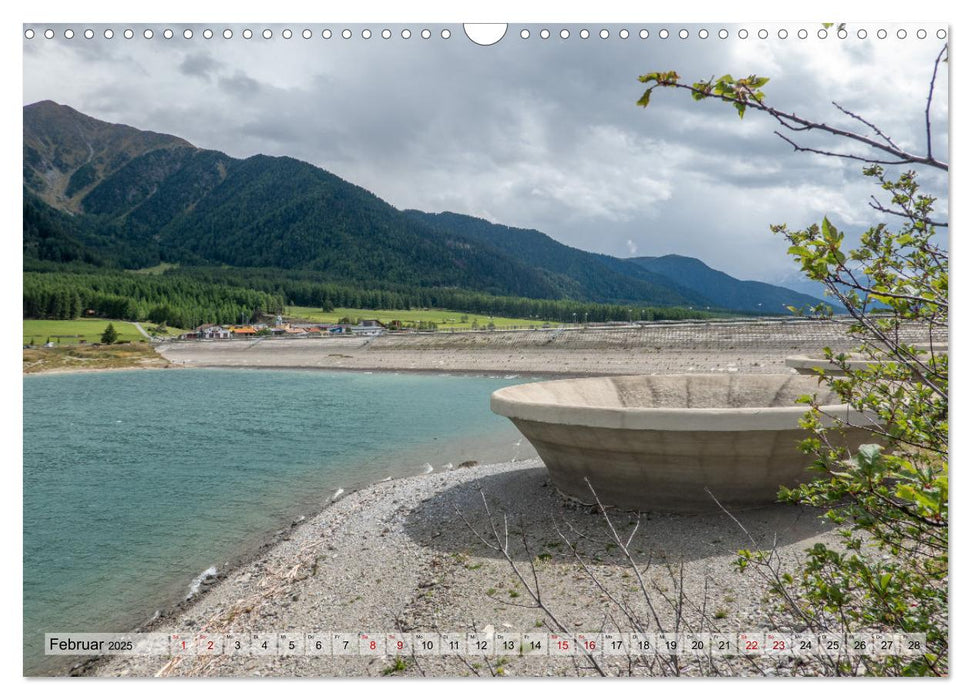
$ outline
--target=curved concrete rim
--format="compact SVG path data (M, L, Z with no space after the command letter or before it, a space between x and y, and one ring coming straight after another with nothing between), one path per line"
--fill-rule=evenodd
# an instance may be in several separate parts
M824 357L807 355L794 355L785 358L785 365L798 371L806 370L811 371L821 369L826 373L842 372L842 367L834 360L830 360ZM884 360L861 357L858 355L848 354L845 361L850 370L861 370L871 366L879 366L884 363L896 361L889 358ZM939 355L947 355L947 345L935 346L935 353ZM918 346L918 351L929 355L930 351L929 346L923 347Z
M545 423L629 430L704 431L744 432L757 431L774 431L798 428L800 419L808 412L808 406L721 408L634 408L592 407L588 405L560 403L543 403L514 397L516 390L522 384L498 390L491 395L491 411L506 417ZM853 410L846 404L821 405L823 425L829 426L839 422L860 427L869 425L870 421L865 415ZM554 380L554 382L576 382L582 379ZM700 376L696 375L665 375L669 377ZM602 380L610 377L596 377L589 379Z
M842 369L835 361L831 361L823 357L815 357L807 355L797 355L785 357L785 365L796 370L814 370L818 368L828 372L840 370ZM871 364L875 364L875 361L870 361L847 359L846 362L851 369L862 369Z

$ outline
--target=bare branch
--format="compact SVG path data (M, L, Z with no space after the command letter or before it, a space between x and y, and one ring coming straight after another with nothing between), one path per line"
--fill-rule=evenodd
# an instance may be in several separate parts
M839 110L848 116L859 121L868 126L879 136L882 138L892 147L899 150L899 148L893 140L874 124L853 112L844 108L839 104L834 101L831 103Z
M484 492L480 487L479 492L497 545L490 543L472 527L468 520L457 507L453 507L475 536L481 541L492 549L501 553L506 562L510 567L525 590L534 601L535 605L524 605L505 600L493 599L508 605L519 607L533 607L541 609L560 631L566 634L571 634L568 629L546 605L542 598L533 562L524 531L522 535L526 555L532 568L533 578L536 583L535 590L529 583L511 556L509 545L508 518L503 513L504 533L500 535ZM607 675L596 659L588 652L584 652L586 656L594 669L602 676Z
M938 68L947 50L947 43L942 48L935 60L932 76L930 83L925 110L925 123L926 135L927 157L932 159L932 148L931 127L930 112L936 81Z
M790 608L810 627L814 626L814 620L807 615L792 597L782 581L777 568L773 567L770 562L777 557L775 540L768 556L763 563L771 573L771 577L760 570L763 575L779 592L785 599ZM742 531L756 550L761 550L760 546L745 526L713 495L706 486L705 490L715 503Z
M886 153L898 159L894 161L880 161L864 158L856 158L870 163L900 164L914 163L925 165L948 172L949 167L947 163L929 156L919 156L858 133L810 120L793 113L787 113L767 105L755 96L753 91L749 89L745 98L714 95L688 84L677 82L663 83L663 86L679 88L707 98L712 98L738 106L742 106L769 114L783 127L792 131L820 131L851 140ZM812 150L801 148L797 150Z
M910 212L901 212L893 210L883 206L875 196L871 195L872 202L868 203L870 207L878 211L914 221L919 221L927 225L934 226L940 228L948 228L948 223L924 218L914 217Z
M913 161L902 159L894 161L880 160L847 153L841 153L801 146L778 131L773 132L792 146L795 151L813 153L830 157L835 157L855 160L871 164L896 165L904 165Z

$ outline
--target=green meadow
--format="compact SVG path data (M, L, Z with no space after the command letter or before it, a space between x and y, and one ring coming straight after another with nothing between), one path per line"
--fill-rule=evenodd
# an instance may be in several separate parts
M328 313L314 307L289 306L286 310L286 317L293 320L305 320L322 323L336 323L343 318L349 318L353 321L359 319L375 319L385 324L395 320L410 324L416 324L421 321L435 323L439 329L447 329L468 330L474 327L485 329L491 323L497 328L509 328L513 327L526 328L533 326L542 327L546 322L534 319L512 318L479 314L467 314L462 312L440 309L382 310L351 308L336 308Z
M110 322L118 333L118 342L132 342L146 339L132 323L125 321L98 319L50 320L36 320L24 319L23 324L23 345L43 345L48 339L55 344L78 344L80 340L90 343L99 343L102 334ZM172 336L185 331L169 327L167 335ZM145 322L141 325L148 332L156 324Z

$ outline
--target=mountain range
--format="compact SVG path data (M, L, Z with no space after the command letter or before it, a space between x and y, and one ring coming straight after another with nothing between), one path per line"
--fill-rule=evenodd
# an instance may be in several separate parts
M139 269L165 262L185 265L266 268L314 273L322 280L376 286L451 287L497 295L621 304L637 304L783 313L785 305L803 306L820 300L780 286L738 280L693 258L673 255L623 259L568 247L542 232L508 227L461 214L399 210L366 190L313 165L292 158L257 155L243 159L196 147L181 138L101 121L54 102L44 101L23 107L24 261L80 262L101 267Z

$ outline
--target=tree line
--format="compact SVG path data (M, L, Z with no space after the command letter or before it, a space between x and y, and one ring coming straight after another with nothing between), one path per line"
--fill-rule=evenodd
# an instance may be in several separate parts
M209 284L184 277L152 276L120 272L46 274L25 271L23 289L23 318L71 319L86 315L134 321L145 320L181 328L190 328L206 323L236 323L257 318L263 313L280 313L283 309L285 300L281 296L261 291L226 285Z
M502 296L448 287L408 287L397 285L383 285L377 288L315 280L313 273L267 269L191 267L168 270L165 276L183 276L213 284L231 284L282 296L288 305L317 307L326 312L338 308L349 308L403 310L419 308L440 308L467 313L559 322L599 322L641 320L677 320L710 318L721 314L681 307L654 306L641 303L609 304L562 299L540 299L512 296Z
M282 313L287 305L311 306L328 312L336 308L384 309L441 308L471 314L520 318L548 323L672 320L713 317L710 312L685 308L611 304L492 295L451 288L419 288L393 287L379 289L317 281L272 270L244 270L229 268L178 268L157 276L76 266L46 266L47 271L24 271L23 318L71 319L86 315L127 320L145 320L189 329L205 323L236 323L259 319L260 315Z

